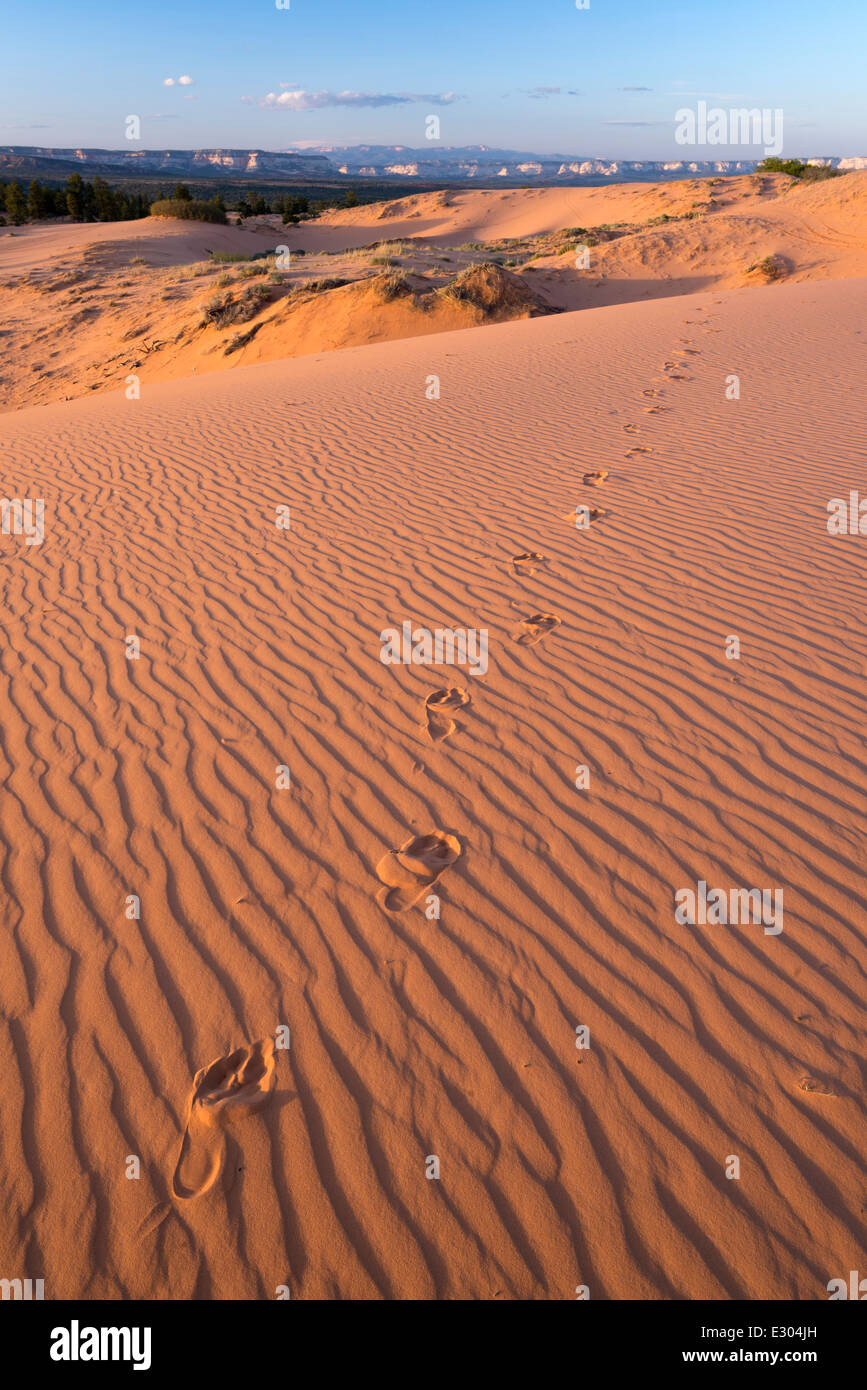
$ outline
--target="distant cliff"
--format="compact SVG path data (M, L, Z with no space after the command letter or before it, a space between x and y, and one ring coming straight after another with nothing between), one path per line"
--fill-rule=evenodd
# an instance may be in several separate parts
M321 153L279 152L242 149L173 150L108 150L93 148L59 149L8 146L0 148L0 178L63 177L74 171L106 177L113 175L184 177L292 178L337 177L336 166Z
M271 151L240 149L158 150L24 147L10 146L0 148L0 179L64 178L75 170L108 178L119 175L151 177L261 180L332 178L471 182L554 183L656 181L688 177L752 173L760 159L641 161L610 160L563 155L541 156L525 152L474 147L431 147L419 148L400 146L324 146L312 151ZM810 161L844 169L867 168L867 157L821 157Z

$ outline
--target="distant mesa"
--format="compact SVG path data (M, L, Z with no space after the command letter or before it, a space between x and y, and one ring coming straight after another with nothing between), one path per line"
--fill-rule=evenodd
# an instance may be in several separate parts
M68 148L62 149L8 146L0 150L0 175L62 177L85 166L89 174L105 176L121 172L150 173L163 175L208 177L221 176L250 178L251 176L308 177L337 176L337 169L326 156L316 153L276 152L242 149L176 150L109 150L97 148Z
M109 175L134 168L137 173L195 176L260 177L290 177L373 178L403 181L507 182L574 185L673 180L697 176L749 174L756 170L761 160L629 161L561 155L542 156L529 152L471 147L416 148L384 145L323 146L313 150L270 151L254 149L147 150L10 146L0 149L0 176L31 177L63 177L85 165L92 175ZM808 163L849 170L867 168L867 156L837 157L811 157Z

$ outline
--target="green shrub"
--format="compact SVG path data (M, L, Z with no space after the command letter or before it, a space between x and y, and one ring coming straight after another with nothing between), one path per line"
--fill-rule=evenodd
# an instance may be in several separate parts
M767 157L758 167L757 172L778 172L787 174L794 178L807 182L818 181L843 175L845 171L834 169L827 166L810 165L794 159L784 160L778 157Z
M209 253L211 261L219 263L249 263L264 259L274 255L274 251L263 251L255 253L212 251Z
M598 239L589 228L578 227L563 228L557 233L557 237L569 239L570 245L574 240L574 244L591 247L598 245ZM572 249L569 244L563 250ZM562 254L562 250L558 250L558 254Z
M262 323L254 325L248 332L235 334L225 348L223 355L229 355L239 350L252 340L262 326Z
M255 316L269 299L271 291L264 285L258 284L247 287L237 299L228 294L214 296L203 308L201 321L202 325L211 324L221 329L237 322L246 322Z
M311 293L315 294L328 291L343 286L351 282L345 279L334 277L312 280L302 285L297 286L295 293Z
M412 295L412 286L404 273L400 272L390 274L377 277L378 287L384 299L388 301L401 297Z
M770 255L754 263L747 267L747 273L760 273L766 280L778 280L785 274L785 267L779 258Z

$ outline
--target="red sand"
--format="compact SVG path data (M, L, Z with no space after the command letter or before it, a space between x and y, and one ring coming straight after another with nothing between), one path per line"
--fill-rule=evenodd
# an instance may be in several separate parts
M596 1298L823 1299L827 1281L858 1265L855 1228L863 1211L864 751L867 573L863 538L828 536L826 502L865 484L863 361L867 280L849 278L637 303L241 368L237 371L4 416L5 493L46 500L44 542L3 535L2 962L4 1100L0 1266L46 1280L46 1297L171 1298L344 1297L572 1299L580 1283ZM489 631L489 669L382 664L379 633L402 623ZM678 925L675 892L697 884L785 889L785 927ZM433 873L442 917L382 906L384 882ZM430 736L430 695L461 686L446 737ZM586 532L569 519L582 503L606 510ZM575 1048L577 1025L590 1027L590 1049ZM740 400L724 396L730 374L740 376Z

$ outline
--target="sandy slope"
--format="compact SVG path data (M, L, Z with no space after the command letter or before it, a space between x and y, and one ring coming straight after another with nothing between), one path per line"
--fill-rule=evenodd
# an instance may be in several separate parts
M865 483L864 402L858 386L867 288L864 280L635 304L310 357L213 376L3 418L6 493L46 499L45 542L2 537L2 1062L0 1266L46 1280L46 1296L242 1297L412 1297L571 1299L580 1283L596 1298L824 1298L826 1281L860 1265L863 1207L864 786L865 540L826 534L826 501ZM450 834L462 851L441 877L442 920L380 907L377 868L413 835ZM404 620L490 629L489 672L381 664L379 632ZM722 886L785 888L785 928L677 926L674 891L701 878ZM450 738L432 744L424 729L424 699L444 684L469 689ZM537 612L562 619L536 646L512 640ZM609 513L583 535L567 516L584 499ZM273 1036L289 1025L291 1050L232 1050ZM510 558L531 550L548 559L520 576ZM742 400L724 399L724 376L739 373ZM575 1025L591 1027L590 1051L575 1050ZM279 504L292 507L291 532L274 527ZM602 488L583 486L584 471L608 469ZM738 663L722 655L731 633L743 643ZM576 765L590 766L591 788L575 790ZM127 895L141 896L141 920L124 916ZM426 1156L440 1157L440 1181L425 1180ZM141 1156L141 1179L125 1178L127 1155ZM730 1154L741 1157L741 1180L723 1177ZM441 400L424 397L429 374L440 376ZM127 635L140 637L141 658L125 660ZM289 765L291 789L275 788L277 766Z
M0 264L4 272L19 273L50 269L61 270L82 253L105 269L125 267L133 256L144 256L149 263L162 266L184 265L203 260L209 250L248 251L252 254L271 244L271 229L254 223L241 226L223 226L172 219L150 217L126 222L106 223L51 223L6 230L0 235Z
M763 176L755 181L746 177L727 179L712 188L707 179L678 180L670 183L621 184L591 188L578 187L495 190L459 190L413 195L399 200L326 213L316 224L317 240L326 238L335 246L361 245L377 237L418 237L449 247L470 239L519 238L533 236L571 226L593 226L603 223L640 222L661 214L682 215L717 192L720 197L757 203L775 195L792 181L782 176ZM306 224L295 231L307 231Z

